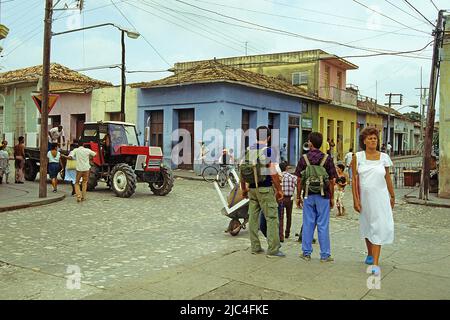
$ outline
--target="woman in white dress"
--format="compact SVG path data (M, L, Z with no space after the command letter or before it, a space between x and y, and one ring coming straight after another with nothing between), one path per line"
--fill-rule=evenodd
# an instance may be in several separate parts
M389 171L389 167L393 165L389 156L385 153L379 152L379 133L377 129L372 127L367 127L360 133L360 145L364 151L359 152L353 157L352 164L355 174L355 178L352 182L354 209L360 213L360 231L361 237L365 239L368 253L365 263L374 266L371 273L379 273L379 259L382 245L391 244L394 239L394 225L392 209L394 208L395 200L394 189Z

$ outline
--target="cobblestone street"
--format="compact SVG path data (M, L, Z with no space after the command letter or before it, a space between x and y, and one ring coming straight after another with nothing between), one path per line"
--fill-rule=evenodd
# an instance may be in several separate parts
M196 267L227 255L242 254L248 259L255 258L248 253L248 233L245 229L235 238L224 232L230 220L221 214L218 198L212 185L202 182L177 179L172 193L165 197L154 196L143 184L139 185L137 192L131 199L117 198L101 184L95 192L88 193L88 201L79 204L69 195L69 185L60 186L60 192L67 192L66 200L45 206L0 213L0 299L78 299L101 295L110 290L118 293L130 283L144 283L150 279L161 281L180 268L187 266ZM384 276L392 279L395 290L364 293L359 298L450 298L448 288L450 284L450 214L449 209L410 205L403 202L402 196L411 190L397 190L397 205L394 212L396 225L396 239L393 245L383 247L381 264L386 266ZM364 271L362 263L365 253L364 242L359 239L358 216L353 213L351 202L351 190L347 189L345 200L348 214L343 218L335 218L333 211L331 222L332 253L337 261L325 267L324 272L330 272L330 280L336 274L355 273L355 266ZM289 257L275 263L289 263L292 268L308 268L298 257L300 247L294 236L284 242L283 249ZM194 298L228 283L221 278L215 285L189 297L156 290L134 298L162 299L173 298ZM81 290L70 290L66 287L68 266L78 266L82 274ZM270 294L264 298L328 298L305 289L299 296ZM301 223L301 210L294 209L292 234L299 231ZM180 285L178 292L202 286L202 279L184 286ZM421 281L413 284L400 285L410 275L420 275ZM268 280L260 286L273 290L273 284ZM314 246L313 259L318 257L318 246ZM229 274L229 270L220 270L220 265L216 273ZM353 267L346 272L338 266ZM243 278L241 285L248 285Z

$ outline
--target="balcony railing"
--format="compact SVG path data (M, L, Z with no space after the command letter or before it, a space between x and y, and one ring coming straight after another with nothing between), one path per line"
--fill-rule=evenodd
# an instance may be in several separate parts
M357 94L354 93L346 90L342 90L335 87L323 87L321 88L320 89L320 97L323 98L332 100L335 103L342 105L346 105L356 107L357 103Z

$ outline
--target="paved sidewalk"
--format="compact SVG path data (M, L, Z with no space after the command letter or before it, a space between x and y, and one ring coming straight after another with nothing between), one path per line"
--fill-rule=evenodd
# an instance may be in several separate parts
M174 170L173 171L174 176L176 179L179 178L188 180L203 181L204 181L203 177L201 175L197 175L193 170L188 170L176 169Z
M429 193L429 200L425 200L419 199L419 190L420 189L416 188L409 193L405 195L405 201L411 204L425 205L426 206L439 207L450 208L450 199L441 198L437 197L437 194L433 193Z
M47 198L39 198L39 185L38 181L32 182L27 181L23 184L19 184L11 183L7 184L4 182L0 186L0 212L9 211L24 208L50 204L64 199L66 194L60 191L57 193L53 193L50 184L48 185Z

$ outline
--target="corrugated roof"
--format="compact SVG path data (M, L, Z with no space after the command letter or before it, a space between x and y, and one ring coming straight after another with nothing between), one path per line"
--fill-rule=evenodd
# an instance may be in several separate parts
M108 82L94 79L56 63L51 63L50 70L50 77L51 81L71 82L91 86L112 86L112 84ZM6 72L0 74L0 85L5 85L15 83L21 83L36 82L42 74L42 65L35 66Z
M176 74L162 79L149 82L136 83L130 86L134 88L147 88L166 87L204 83L224 82L233 83L256 88L267 90L278 93L323 102L329 102L311 94L306 91L283 80L252 72L224 65L216 61L206 61L196 65L192 68L180 72Z

